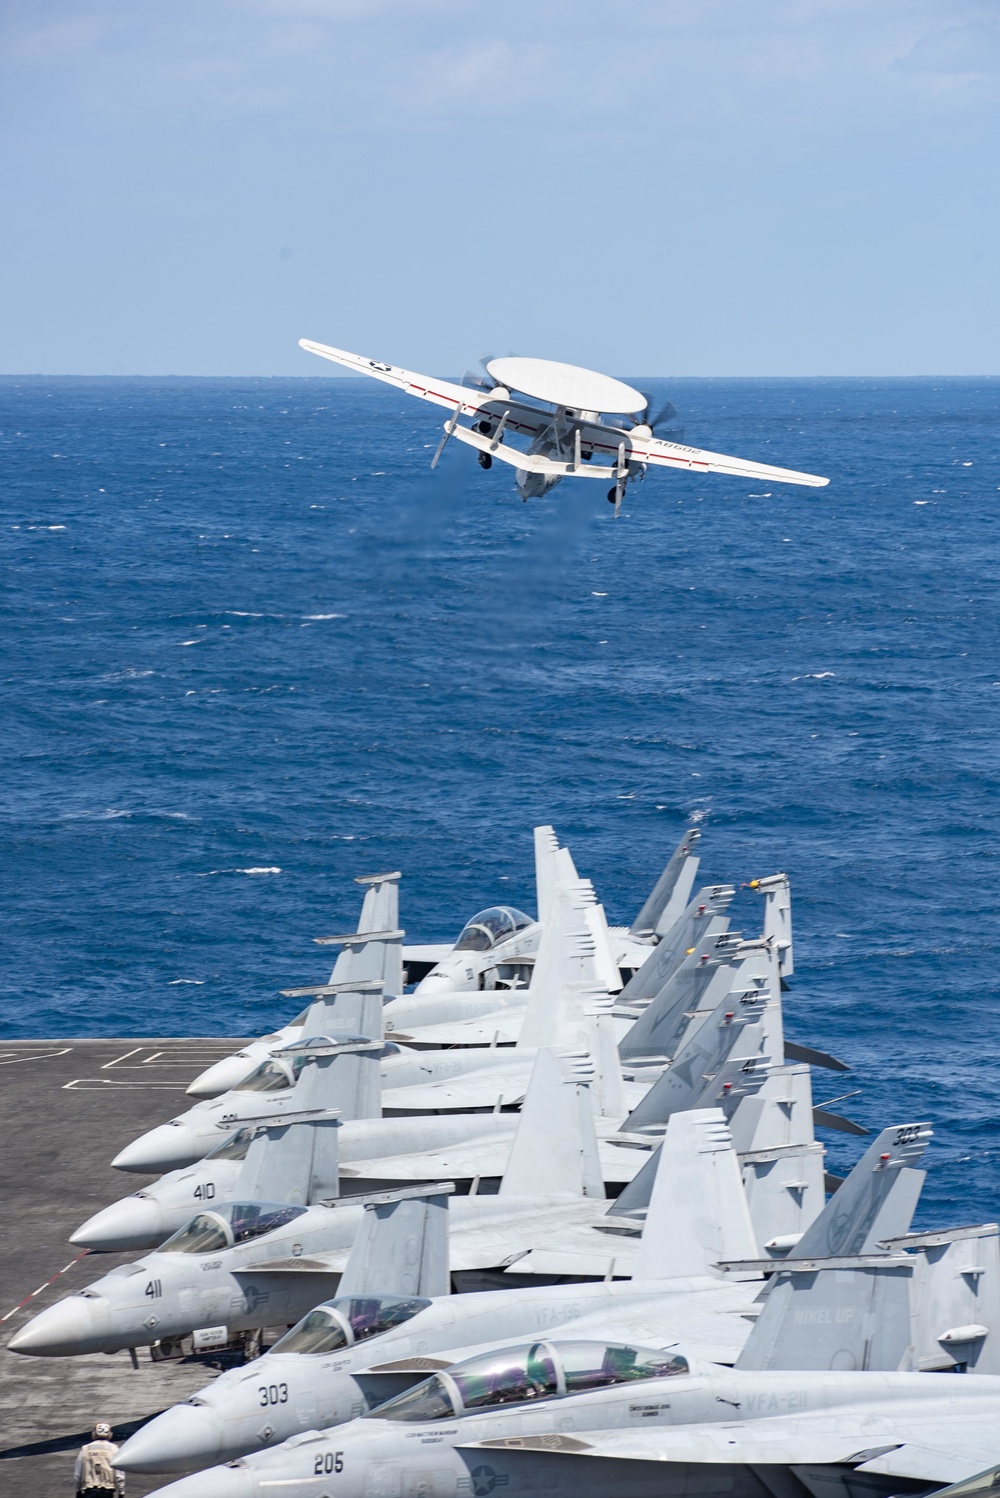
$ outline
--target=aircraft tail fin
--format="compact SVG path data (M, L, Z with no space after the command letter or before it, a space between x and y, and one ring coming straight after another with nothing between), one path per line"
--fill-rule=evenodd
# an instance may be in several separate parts
M693 1034L622 1125L623 1131L630 1132L663 1127L674 1112L698 1106L710 1106L696 1102L734 1052L746 1057L758 1049L759 1029L767 1001L767 996L739 995L727 994L721 997L712 1017Z
M238 1174L234 1195L236 1201L268 1201L302 1205L339 1195L338 1146L339 1113L325 1109L312 1118L283 1119L280 1115L257 1125Z
M537 919L544 928L550 917L554 887L559 880L576 879L577 875L570 852L561 848L553 828L547 825L534 828L534 844L536 887Z
M906 1364L911 1343L911 1293L915 1262L906 1255L821 1260L780 1267L770 1282L759 1317L735 1364L741 1370L866 1370L895 1371Z
M519 1048L535 1048L557 1043L561 1018L558 995L570 985L594 983L596 946L589 918L590 911L596 906L596 898L590 880L559 880L553 888L548 918L542 931L528 993L521 1029L516 1043Z
M763 937L773 939L777 951L782 979L794 974L790 882L788 874L780 873L761 879L751 881L749 887L762 893L766 899L763 922Z
M378 1294L431 1297L448 1295L450 1288L448 1233L448 1198L455 1188L451 1182L386 1192L364 1200L365 1212L338 1287L338 1296L366 1296Z
M810 1067L805 1064L788 1065L772 1064L762 1086L753 1094L742 1100L732 1117L731 1125L736 1148L741 1155L750 1152L808 1145L814 1142L812 1091Z
M305 1014L302 1027L302 1039L327 1035L337 1032L350 1033L373 1038L384 1034L383 1010L385 999L384 981L377 975L367 979L353 976L341 983L324 985Z
M342 945L329 980L331 985L345 982L352 978L362 979L382 977L387 994L393 997L402 993L402 931L394 948L391 943L366 951L366 944L355 939L370 933L378 933L382 936L398 931L399 922L398 884L401 876L398 871L358 877L355 882L366 889L355 934ZM334 939L320 938L322 944Z
M949 1371L955 1369L995 1375L1000 1372L1000 1228L993 1223L933 1232L909 1234L882 1242L889 1251L908 1250L916 1259L913 1289L914 1321L914 1346L910 1367L919 1371Z
M693 828L685 833L632 924L630 934L635 937L647 937L664 934L683 913L689 901L700 860L696 853L700 832Z
M723 1114L718 1108L675 1113L669 1121L659 1156L654 1184L633 1275L637 1279L663 1279L714 1274L717 1261L744 1256L745 1248L756 1245L737 1159Z
M702 941L686 958L638 1017L620 1041L620 1051L623 1061L650 1060L674 1057L690 1028L693 1016L711 1008L732 989L736 974L734 962L739 939L735 933L725 933Z
M932 1136L931 1126L925 1122L883 1129L794 1248L796 1259L871 1253L879 1241L908 1231L925 1173L915 1168Z
M304 1058L306 1062L301 1071L296 1086L296 1103L304 1107L335 1107L345 1120L381 1117L381 1065L383 1042L380 1033L374 1037L334 1031L332 1035L312 1036L282 1048L281 1055Z
M590 1090L596 1071L587 1052L560 1052L544 1047L537 1054L500 1189L500 1195L517 1196L575 1195L601 1198L605 1196Z
M644 1004L658 994L690 949L709 937L728 930L729 921L726 912L734 896L734 886L705 886L692 898L680 917L652 950L650 955L621 991L623 1000L630 1004Z
M740 1155L744 1184L757 1243L764 1254L797 1253L796 1245L804 1233L824 1209L823 1149L819 1143L804 1143Z

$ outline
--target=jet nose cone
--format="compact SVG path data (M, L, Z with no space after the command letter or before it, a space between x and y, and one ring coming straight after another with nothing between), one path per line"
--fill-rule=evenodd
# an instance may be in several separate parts
M167 1235L160 1205L154 1199L133 1195L114 1203L86 1220L71 1236L69 1241L77 1247L106 1252L137 1251L157 1247Z
M259 1057L235 1055L228 1057L208 1068L196 1077L186 1090L188 1095L200 1099L211 1099L237 1087L250 1075L264 1057L264 1051Z
M160 1472L188 1472L217 1463L223 1455L223 1426L215 1411L204 1404L180 1404L168 1410L145 1425L124 1443L115 1460L115 1466L127 1472L145 1473Z
M252 1472L247 1468L240 1466L217 1466L180 1479L154 1491L150 1498L256 1498L257 1487ZM115 1466L120 1464L116 1459Z
M186 1126L168 1123L152 1129L121 1151L111 1162L116 1169L146 1173L162 1172L195 1163L205 1152L196 1146L194 1132Z
M66 1298L35 1316L8 1343L9 1350L21 1354L41 1356L62 1356L101 1351L106 1337L107 1303L97 1297L75 1295Z

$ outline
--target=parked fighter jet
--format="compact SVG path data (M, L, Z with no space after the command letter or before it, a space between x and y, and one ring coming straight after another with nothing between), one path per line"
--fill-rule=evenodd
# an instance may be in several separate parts
M313 1498L319 1476L337 1473L336 1494L364 1498L377 1471L390 1494L403 1492L402 1483L437 1494L490 1493L501 1484L521 1493L590 1498L647 1498L650 1492L681 1497L693 1491L758 1497L771 1491L753 1470L804 1466L825 1491L848 1496L864 1480L864 1492L887 1495L899 1491L898 1478L945 1482L973 1474L1000 1457L1000 1436L995 1418L1000 1381L994 1376L859 1372L740 1372L697 1359L682 1344L666 1351L624 1343L574 1341L553 1338L489 1353L444 1371L351 1424L321 1433L311 1431L280 1446L182 1479L158 1490L158 1498L262 1498L280 1484L282 1498Z
M435 465L450 436L476 449L481 467L490 468L495 457L514 467L521 499L540 496L566 477L588 477L613 483L607 494L617 514L629 482L644 477L648 465L699 473L718 473L759 481L823 487L829 479L705 451L654 437L646 396L618 380L575 366L538 358L510 357L488 360L478 389L456 385L302 338L299 345L307 351L446 409L450 416L431 466ZM626 424L603 421L602 413L625 413ZM516 436L530 440L523 450L507 439ZM462 416L472 418L469 427L459 423Z
M129 1267L115 1269L80 1293L65 1299L36 1316L10 1341L10 1350L54 1356L145 1345L208 1325L228 1324L232 1330L294 1322L328 1293L342 1272L363 1209L354 1202L295 1206L273 1203L228 1203L202 1211L154 1252ZM452 1268L480 1270L509 1263L543 1238L552 1225L600 1215L605 1208L588 1088L594 1072L586 1055L558 1057L546 1050L539 1054L533 1093L527 1099L498 1196L464 1196L456 1202ZM589 1149L579 1147L589 1130Z
M511 1335L550 1335L558 1325L580 1336L634 1336L662 1347L682 1338L711 1359L733 1362L753 1324L752 1303L760 1288L756 1265L723 1286L714 1265L737 1245L751 1241L737 1168L719 1130L720 1114L685 1114L669 1138L664 1170L656 1172L655 1199L643 1228L631 1280L482 1292L409 1306L405 1318L391 1297L393 1324L380 1330L382 1297L373 1299L363 1322L344 1298L368 1290L412 1291L416 1280L402 1285L392 1266L399 1254L393 1219L382 1223L381 1251L360 1236L353 1246L336 1298L317 1307L252 1369L234 1369L147 1426L123 1448L120 1464L127 1470L178 1471L259 1449L305 1429L341 1423L478 1345L509 1342ZM909 1203L892 1211L898 1168L885 1171L882 1146L892 1137L886 1130L843 1184L840 1199L827 1205L808 1237L813 1255L839 1251L853 1235L869 1245L888 1224L909 1222ZM442 1278L446 1249L439 1238L421 1260L420 1285ZM260 1388L277 1390L262 1427ZM343 1323L347 1312L355 1317L355 1332ZM869 1189L876 1173L881 1191Z

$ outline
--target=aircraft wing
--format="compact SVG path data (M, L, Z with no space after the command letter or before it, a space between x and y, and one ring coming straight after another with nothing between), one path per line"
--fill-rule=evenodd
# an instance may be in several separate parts
M864 1409L682 1426L649 1426L628 1430L583 1431L579 1435L541 1434L472 1442L464 1448L525 1451L527 1465L537 1452L648 1462L760 1465L852 1465L861 1470L949 1483L973 1475L1000 1458L1000 1434L981 1403L975 1413L961 1414L957 1406L950 1414L920 1414L914 1406L898 1415L885 1406L876 1414Z
M495 1105L510 1106L521 1102L526 1092L531 1070L531 1059L522 1059L508 1067L487 1068L448 1080L393 1088L383 1084L382 1102L383 1114L484 1109Z
M478 1019L458 1020L427 1026L405 1025L392 1031L392 1039L417 1046L439 1048L458 1046L468 1047L513 1044L518 1038L524 1019L526 1004L522 1003L517 1007L494 1011Z
M533 437L543 430L551 418L501 392L499 399L494 390L478 390L405 369L306 339L300 339L299 344L305 350L336 363L356 374L367 375L390 385L406 394L420 398L447 409L454 414L473 416L483 408L493 406L493 415L497 416L509 409L506 428Z
M655 438L637 439L631 443L630 459L656 466L663 466L701 473L719 473L766 483L770 482L817 487L827 486L830 479L806 473L719 454Z
M510 1155L514 1131L513 1126L504 1133L434 1150L426 1150L403 1155L384 1156L353 1160L340 1166L341 1177L391 1181L415 1181L498 1177L504 1175ZM644 1150L620 1148L599 1140L598 1148L604 1182L628 1183L648 1161L650 1155ZM506 1115L512 1125L516 1123L516 1117Z

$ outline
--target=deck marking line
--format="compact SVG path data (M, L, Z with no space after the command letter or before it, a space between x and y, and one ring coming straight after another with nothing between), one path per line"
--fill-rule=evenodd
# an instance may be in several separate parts
M90 1253L90 1249L85 1249L65 1266L54 1274L35 1290L29 1293L21 1302L0 1318L0 1324L5 1322L13 1316L31 1300L40 1294L60 1277L71 1269L84 1257Z

